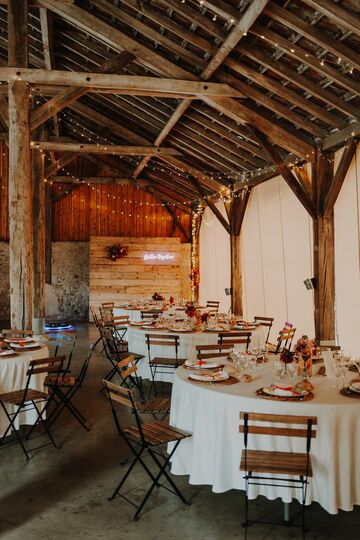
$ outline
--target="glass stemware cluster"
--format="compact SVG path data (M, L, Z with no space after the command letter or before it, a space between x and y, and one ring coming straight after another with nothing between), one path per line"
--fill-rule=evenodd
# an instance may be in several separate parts
M336 385L332 387L338 390L343 388L346 386L345 381L347 373L351 363L354 363L360 372L360 363L360 359L356 359L352 360L350 356L343 353L343 351L337 351L333 353L333 358L331 366L332 367L332 371L336 378ZM357 365L356 360L359 360Z

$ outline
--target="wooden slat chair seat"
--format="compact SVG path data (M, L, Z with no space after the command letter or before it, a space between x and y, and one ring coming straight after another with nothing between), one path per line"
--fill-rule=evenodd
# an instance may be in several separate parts
M139 519L140 514L155 487L163 487L180 498L184 504L188 503L170 475L168 468L170 462L181 441L191 436L191 434L168 425L167 423L158 421L144 423L140 415L133 394L132 390L105 380L104 382L116 428L119 435L128 447L133 457L126 472L110 498L110 501L119 496L137 508L133 518L135 520ZM151 484L140 504L136 504L120 492L131 471L138 462L151 480ZM133 414L136 425L123 428L118 411L119 404L127 407ZM145 452L151 459L150 463L156 466L157 472L153 473L150 469L148 462L144 462L143 456ZM161 446L173 443L172 449L166 457L161 452ZM163 476L167 480L169 487L159 483Z
M218 343L221 345L226 344L230 344L234 345L243 344L246 346L246 351L248 351L250 345L252 332L246 331L240 331L238 332L219 332L218 337Z
M8 425L0 439L0 448L6 441L7 436L13 429L16 440L20 445L28 461L30 458L30 452L51 444L57 448L57 446L45 418L45 412L55 397L45 391L38 390L31 387L34 376L51 372L60 371L66 358L64 357L52 357L41 359L31 360L27 374L27 378L25 388L20 389L0 394L0 404L8 420ZM16 421L21 413L33 410L36 414L36 419L26 436L26 440L30 439L31 435L36 427L41 424L44 428L50 442L33 448L27 448L25 441L16 427ZM9 411L7 407L9 404L17 409L13 412Z
M68 375L60 375L58 376L50 375L46 377L45 382L46 385L53 385L57 384L59 386L72 386L77 383L76 382L76 378L74 376Z
M312 416L302 416L261 413L240 412L240 431L244 436L244 449L241 455L240 470L245 472L245 482L246 486L245 495L245 538L247 538L247 527L255 520L249 520L248 511L249 501L248 497L249 485L265 485L298 488L302 490L302 529L305 534L305 508L308 480L313 474L310 452L311 440L316 437L317 418ZM283 437L289 438L293 437L305 439L304 452L274 451L248 448L248 439L256 435Z
M257 316L255 316L254 319L255 322L258 322L263 326L268 328L268 330L266 338L265 343L268 343L270 334L274 319L273 317Z
M293 339L297 328L291 328L285 327L280 330L276 344L267 343L268 353L276 354L280 353L283 349L287 348L290 349L292 344Z
M148 352L148 359L152 377L149 394L150 397L153 388L156 395L157 393L155 379L157 373L170 373L175 371L180 366L184 364L186 359L181 359L178 357L179 343L179 336L171 334L145 334L145 339ZM174 351L174 357L158 357L156 356L152 357L152 348L157 346L164 346L172 348Z

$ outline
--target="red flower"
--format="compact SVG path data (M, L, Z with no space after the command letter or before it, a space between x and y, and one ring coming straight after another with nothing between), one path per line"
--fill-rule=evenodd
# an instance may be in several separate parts
M205 312L201 314L201 321L202 323L206 323L208 319L209 315L209 313L207 312Z
M174 303L174 298L175 297L171 296L170 295L169 300L170 305L173 305Z

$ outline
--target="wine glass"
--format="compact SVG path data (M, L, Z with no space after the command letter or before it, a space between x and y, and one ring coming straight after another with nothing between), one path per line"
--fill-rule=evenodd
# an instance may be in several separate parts
M332 387L335 388L337 391L339 388L339 379L342 374L342 368L343 370L341 363L339 359L334 359L332 363L332 371L336 378L336 385Z
M292 362L288 364L287 365L287 373L289 377L291 384L293 384L293 381L297 371L297 364L296 362Z
M285 365L282 361L278 360L275 360L273 364L273 368L275 372L275 376L277 380L280 380L283 376L285 372Z

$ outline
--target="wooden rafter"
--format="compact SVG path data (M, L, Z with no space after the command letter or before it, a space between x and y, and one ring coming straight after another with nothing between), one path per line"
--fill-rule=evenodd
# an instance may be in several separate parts
M179 155L178 151L172 148L161 147L129 146L94 144L74 142L35 141L31 141L32 150L43 150L47 151L51 150L61 152L74 152L81 153L129 155L159 155L163 154L168 155Z
M192 178L191 181L201 197L203 197L207 205L212 211L229 235L231 231L230 225L213 202L208 198L206 193L204 189L201 184L200 184L196 178Z
M316 217L316 209L308 193L302 185L298 181L287 164L283 161L274 147L270 143L264 134L255 127L251 127L251 129L269 158L277 168L279 172L301 203L310 215L314 218Z
M322 150L325 151L339 147L343 145L348 139L360 136L360 121L350 124L342 130L335 132L323 139L322 144Z
M45 178L47 178L54 175L57 171L62 169L63 167L71 162L81 155L80 153L69 153L62 156L56 161L51 165L45 169Z
M327 0L302 0L307 4L316 10L322 13L327 16L330 20L334 21L342 27L360 37L360 17L353 12L349 11L336 2L330 2Z

